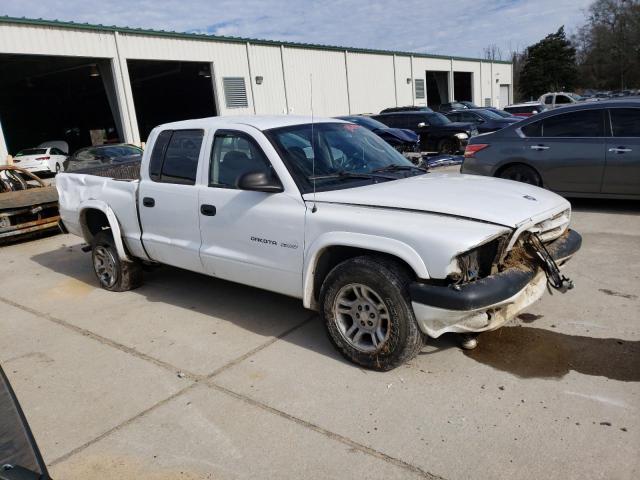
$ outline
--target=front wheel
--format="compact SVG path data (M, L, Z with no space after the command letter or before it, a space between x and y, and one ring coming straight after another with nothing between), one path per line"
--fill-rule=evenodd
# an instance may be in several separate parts
M445 138L440 141L438 145L438 152L445 154L449 154L451 155L456 153L460 150L458 141L452 138Z
M329 273L322 286L320 298L324 320L330 339L337 349L349 360L364 367L382 371L393 369L414 357L423 345L423 338L416 321L408 293L408 286L411 280L409 273L399 264L384 257L362 256L347 260L338 265Z
M94 236L92 244L92 261L95 274L99 282L101 287L107 290L120 292L134 289L140 286L142 282L142 267L140 262L136 260L132 262L123 261L120 259L110 230L104 230L99 232Z

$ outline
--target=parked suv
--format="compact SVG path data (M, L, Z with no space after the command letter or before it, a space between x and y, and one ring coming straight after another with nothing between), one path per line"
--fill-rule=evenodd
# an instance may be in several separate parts
M399 112L378 115L371 117L391 127L412 130L420 136L420 148L424 151L436 151L451 154L464 150L469 138L478 134L477 128L472 123L465 123L453 122L444 115L436 112Z
M548 188L566 196L579 196L621 198L640 198L640 101L619 100L583 103L548 111L495 132L472 139L466 149L461 173L468 173L506 178Z
M473 123L477 128L480 133L492 132L500 129L520 121L520 119L516 117L504 117L488 109L483 109L479 108L473 109L469 108L462 110L457 110L447 113L446 115L452 122L464 122Z

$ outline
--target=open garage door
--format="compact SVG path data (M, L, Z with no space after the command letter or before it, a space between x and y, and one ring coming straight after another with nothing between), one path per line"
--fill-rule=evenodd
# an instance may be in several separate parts
M454 84L454 100L459 101L473 101L473 73L469 72L453 72Z
M441 104L449 102L449 72L445 71L431 71L427 70L426 73L427 105L435 109Z
M118 142L123 138L114 92L112 73L109 59L34 55L0 54L0 120L9 153L15 155L19 150L34 147L45 141L63 141L68 144L70 152L82 147L107 141Z
M145 142L151 130L159 124L187 119L213 116L217 115L210 64L197 62L159 61L141 60L127 60L137 120L141 140Z

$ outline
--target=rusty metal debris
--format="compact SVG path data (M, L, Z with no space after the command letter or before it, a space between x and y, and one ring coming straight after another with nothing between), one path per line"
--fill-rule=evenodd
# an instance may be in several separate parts
M59 223L58 196L55 187L47 186L40 178L24 169L14 166L0 166L0 244L13 240L17 237L51 229L59 229Z

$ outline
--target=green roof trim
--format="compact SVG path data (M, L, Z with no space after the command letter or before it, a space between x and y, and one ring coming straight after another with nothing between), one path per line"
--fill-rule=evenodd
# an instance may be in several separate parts
M73 29L109 32L118 32L130 34L210 41L233 43L250 43L256 45L265 45L324 50L389 55L411 56L421 58L482 62L490 63L491 60L470 57L448 56L444 55L374 49L344 47L327 45L280 41L239 37L221 36L209 34L181 32L128 27L121 27L98 24L80 23L71 21L49 20L40 18L36 19L21 17L0 16L0 23L29 25ZM509 61L496 60L492 63L501 64L513 64Z

